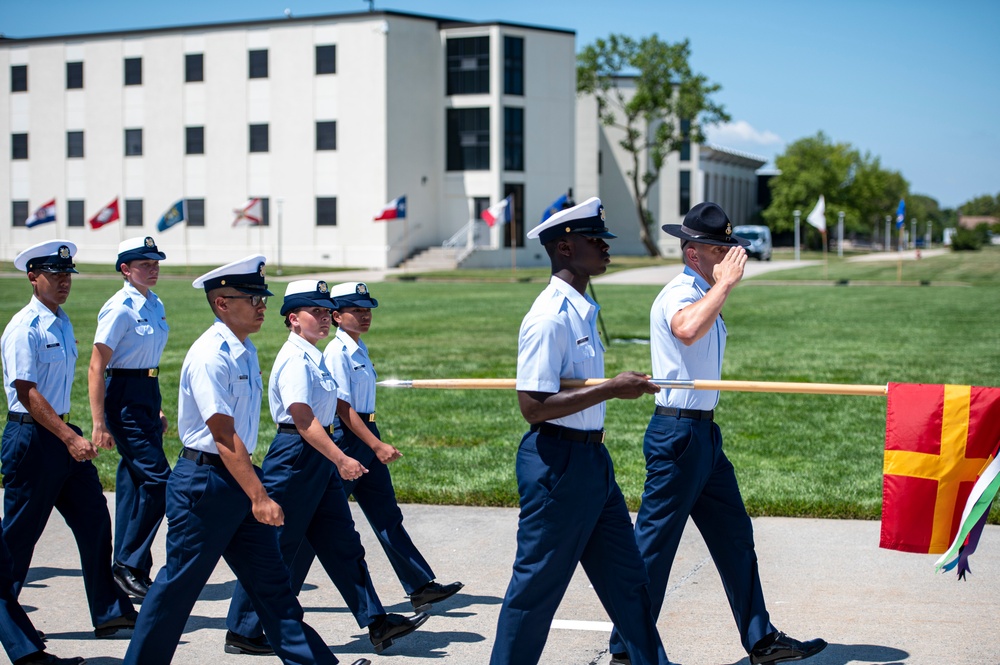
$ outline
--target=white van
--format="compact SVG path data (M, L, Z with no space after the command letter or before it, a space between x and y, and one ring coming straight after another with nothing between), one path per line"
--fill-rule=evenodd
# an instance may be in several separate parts
M758 260L770 261L772 252L772 242L770 230L767 226L755 225L742 225L736 226L733 230L733 234L746 239L750 241L750 245L746 250L749 256Z

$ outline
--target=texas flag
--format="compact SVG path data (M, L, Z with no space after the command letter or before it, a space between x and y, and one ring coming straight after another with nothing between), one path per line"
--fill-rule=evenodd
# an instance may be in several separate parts
M396 198L386 204L383 208L373 219L375 221L385 221L397 219L401 219L406 217L406 195Z
M105 225L113 222L119 219L119 208L117 196L113 201L99 211L94 217L88 221L92 229L98 229Z
M25 221L25 226L29 228L43 224L56 221L56 200L53 199L36 209Z
M259 226L263 224L263 206L262 201L258 198L254 198L247 201L242 208L234 209L236 216L232 224L233 227L244 226Z
M495 203L481 213L481 218L485 221L488 226L492 227L498 220L502 223L510 223L511 215L510 211L511 197L510 195L505 198Z

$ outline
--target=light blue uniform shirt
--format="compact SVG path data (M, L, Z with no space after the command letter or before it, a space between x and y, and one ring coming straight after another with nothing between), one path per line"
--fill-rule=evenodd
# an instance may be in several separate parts
M66 314L60 306L55 314L32 295L30 302L11 318L0 340L0 351L3 363L3 379L9 411L26 414L29 410L18 401L14 381L21 380L35 383L37 389L58 415L70 412L70 398L78 352L73 326Z
M222 321L218 320L197 339L188 351L181 369L178 403L178 433L184 447L199 451L218 454L217 445L205 422L216 413L234 418L235 431L251 454L256 447L262 398L262 381L256 348L248 337L243 344Z
M703 298L710 287L705 279L686 266L683 272L668 283L657 296L652 305L650 319L652 367L654 379L699 380L719 380L728 331L720 314L709 331L691 346L686 346L673 335L669 323L677 312ZM719 402L719 391L663 389L655 395L656 405L684 409L713 410Z
M133 285L126 281L123 287L106 302L99 313L94 342L104 344L113 351L108 366L112 368L143 369L157 367L167 341L169 330L162 301L152 291L148 291L148 297L144 297Z
M272 417L277 424L295 425L288 408L292 404L301 403L309 406L320 423L325 427L335 423L336 417L337 387L325 364L322 352L314 345L295 333L289 333L289 337L276 356L269 379L269 404Z
M584 379L604 377L604 348L598 336L596 325L599 306L590 297L580 293L560 278L553 276L549 284L536 299L522 322L519 335L516 389L520 391L555 393L560 392L560 378ZM603 428L606 404L602 403L549 422L581 430L598 430Z
M376 387L377 375L368 354L367 347L361 339L357 343L345 331L338 329L336 335L327 346L324 352L325 361L335 380L339 399L349 403L357 413L374 413L376 406Z

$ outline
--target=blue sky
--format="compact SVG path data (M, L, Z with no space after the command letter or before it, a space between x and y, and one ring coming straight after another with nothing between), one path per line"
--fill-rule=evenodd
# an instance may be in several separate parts
M845 142L880 159L884 167L900 171L916 193L928 194L950 208L976 196L1000 194L1000 2L993 0L847 0L816 2L783 0L507 0L376 0L374 7L479 21L500 20L576 30L578 48L614 31L640 37L656 32L665 41L691 40L693 68L723 86L716 97L732 116L732 123L709 133L712 142L772 159L791 142L822 130L835 142ZM0 0L0 32L11 38L281 17L287 7L296 16L368 10L367 0L148 0Z

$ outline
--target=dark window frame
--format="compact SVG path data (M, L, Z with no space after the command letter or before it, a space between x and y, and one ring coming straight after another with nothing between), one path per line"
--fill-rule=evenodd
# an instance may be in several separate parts
M472 108L447 108L446 121L446 170L451 172L460 171L489 170L490 166L491 139L490 130L490 109L486 107L476 107Z
M187 53L185 56L185 83L204 82L204 53Z
M84 88L84 69L82 61L66 62L66 89L80 89Z
M689 138L684 138L681 143L679 150L679 161L690 161L691 157L691 143ZM680 131L682 137L689 136L691 129L691 121L687 119L682 119L680 122Z
M315 151L337 151L337 125L336 121L316 121L315 126Z
M187 126L185 129L185 155L201 155L205 154L204 130L204 126Z
M11 215L12 213L11 223L12 227L26 227L26 222L30 212L29 201L25 200L11 200Z
M691 171L687 170L679 170L679 215L685 215L691 209Z
M190 227L198 227L200 228L205 226L205 199L199 199L189 198L184 201L185 211L185 223Z
M449 38L446 43L446 95L490 94L490 36L478 36L476 37L461 37Z
M144 222L143 199L125 199L125 207L124 226L129 227L142 227Z
M143 132L142 128L124 129L124 154L126 157L143 155Z
M524 121L524 107L504 107L504 171L523 172L525 168Z
M333 227L337 226L337 197L316 197L316 217L315 222L316 226Z
M11 65L10 69L11 85L10 89L11 93L24 92L28 92L28 66L23 64L21 65Z
M250 124L248 136L248 151L251 153L269 153L269 123L261 123L259 124Z
M67 159L80 158L85 158L84 130L69 130L66 132L67 144L67 150L66 155Z
M265 79L269 77L269 62L268 49L253 49L248 51L248 79Z
M25 160L29 159L29 137L28 133L11 133L11 160Z
M269 214L270 210L269 197L261 196L252 196L251 194L250 199L256 198L261 201L262 213L262 222L260 226L268 227L270 222Z
M504 94L518 96L524 96L524 38L510 35L504 35Z
M84 227L85 223L85 200L67 200L67 227Z
M124 86L142 85L142 56L137 57L128 57L124 59Z
M321 75L336 74L336 44L315 45L315 75Z

